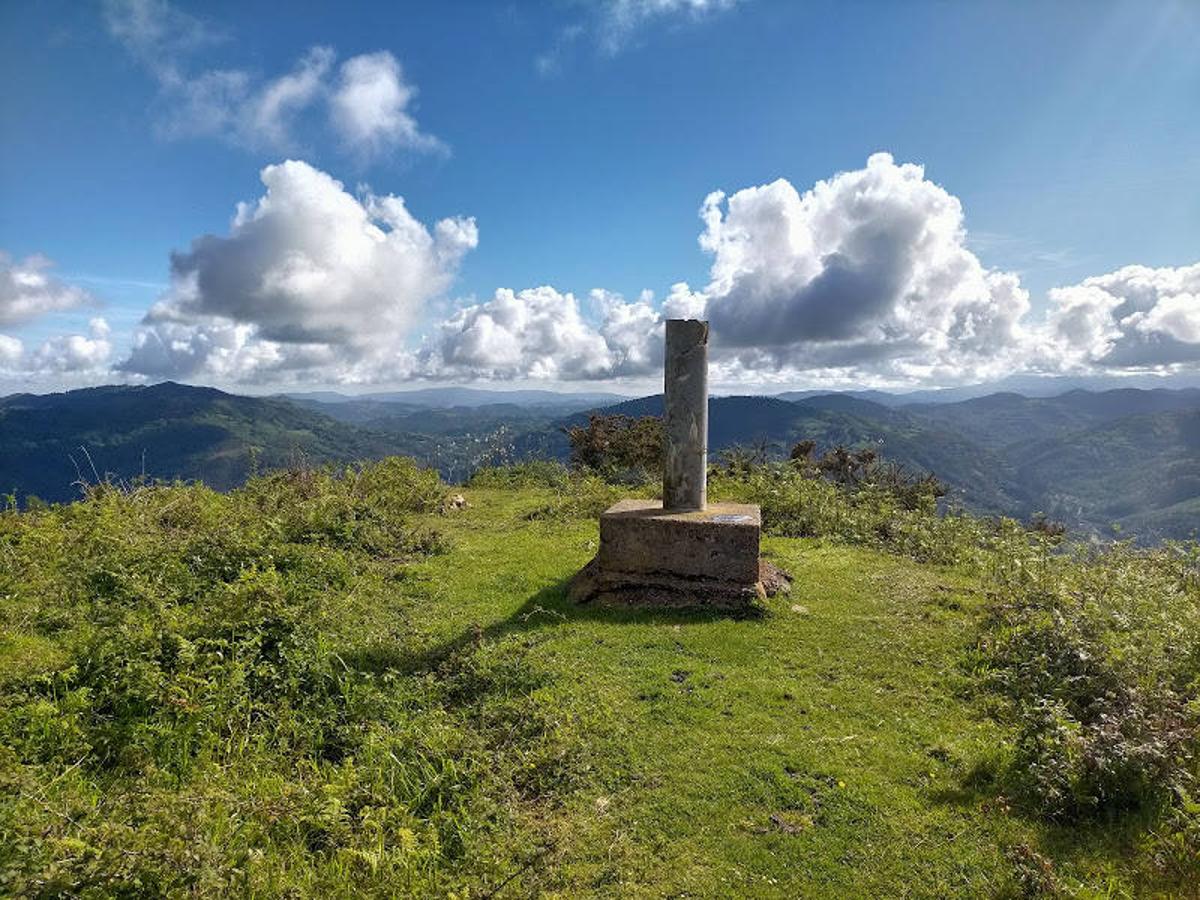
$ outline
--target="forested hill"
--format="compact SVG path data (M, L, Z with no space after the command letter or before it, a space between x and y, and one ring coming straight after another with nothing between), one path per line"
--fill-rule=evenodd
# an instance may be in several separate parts
M784 456L797 441L814 440L820 449L840 445L876 448L884 457L916 471L934 472L952 489L955 499L980 512L1023 514L1032 500L1013 476L1008 462L944 426L870 401L839 394L812 396L796 402L762 396L715 397L709 401L709 453L717 459L722 451L735 446L757 447L772 456ZM658 395L610 406L603 412L631 416L662 415L662 396ZM571 421L580 422L586 416L575 416Z
M0 492L12 492L22 499L31 495L57 502L79 497L78 479L94 481L109 475L126 481L143 475L163 479L200 479L220 490L241 484L255 465L271 469L302 458L317 462L375 458L396 451L394 439L340 423L325 415L279 400L231 395L212 388L192 387L168 382L151 386L107 386L46 395L14 395L0 399Z
M840 444L854 447L873 446L887 459L935 474L950 487L952 496L974 511L1027 518L1039 512L1079 529L1112 535L1114 528L1152 541L1166 537L1187 537L1200 528L1200 390L1119 390L1100 392L1072 391L1054 398L1030 398L1007 392L955 403L887 406L850 394L809 395L793 401L770 397L723 397L710 400L710 449L716 454L732 445L758 445L779 457L798 440L814 439L821 449ZM662 415L661 394L608 407L603 412L634 416Z
M318 464L405 454L436 468L449 481L463 481L481 465L538 457L566 460L570 449L563 429L586 421L590 413L661 416L661 395L585 410L580 395L494 393L496 403L482 403L484 393L397 394L350 398L339 395L310 395L293 399L241 397L210 389L166 383L149 387L110 386L42 396L18 395L0 399L0 491L63 501L79 496L74 481L102 476L201 479L222 490L242 482L254 465L269 469L300 460ZM1200 527L1200 390L1073 391L1050 399L1002 393L954 403L882 404L864 395L838 394L802 395L794 400L763 396L714 397L710 403L710 449L714 459L733 446L757 446L778 459L800 440L814 440L821 451L839 445L874 448L886 459L939 476L951 489L951 500L977 512L1027 518L1039 511L1078 530L1109 535L1113 525L1147 540L1187 536ZM445 407L421 407L414 401L446 403Z

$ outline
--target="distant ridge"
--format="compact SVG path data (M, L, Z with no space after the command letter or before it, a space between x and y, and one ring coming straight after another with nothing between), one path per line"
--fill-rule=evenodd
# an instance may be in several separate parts
M661 394L611 403L612 393L562 394L550 391L489 391L473 388L435 388L352 397L326 392L280 397L249 397L168 382L151 386L105 386L45 395L19 394L0 399L0 491L66 501L79 495L72 483L81 475L96 477L80 448L86 446L100 476L201 479L220 490L240 484L256 465L266 469L303 461L315 464L406 454L438 469L447 480L463 480L480 466L535 457L566 460L570 448L563 428L586 421L589 412L660 416ZM1187 536L1200 528L1200 389L1140 389L1125 387L1097 392L1074 389L1049 398L1002 392L955 402L881 403L876 392L801 392L795 395L714 397L710 403L710 448L715 459L730 446L759 444L778 458L799 440L814 440L821 451L837 444L877 449L885 458L936 475L951 487L951 499L978 512L1026 517L1040 511L1081 531L1110 536L1113 523L1147 540Z
M475 407L497 404L512 404L524 406L568 407L579 408L617 403L630 398L623 395L607 392L585 392L577 393L542 390L495 390L466 387L440 387L349 395L329 391L304 393L287 393L279 395L287 399L309 400L324 403L363 402L397 403L427 408Z
M231 395L216 389L165 382L150 386L105 386L44 395L19 394L0 399L0 492L13 491L20 500L32 495L51 501L71 500L80 495L74 483L81 475L90 481L110 475L126 481L142 475L159 479L201 479L214 488L227 489L243 482L254 466L268 468L283 466L300 459L318 463L378 457L395 451L392 439L341 424L328 417L281 400Z

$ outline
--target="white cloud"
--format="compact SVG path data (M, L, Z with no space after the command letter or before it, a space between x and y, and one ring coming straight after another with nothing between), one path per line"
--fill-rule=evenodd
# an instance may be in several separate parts
M112 346L109 340L110 329L104 318L93 318L89 324L89 333L85 335L76 334L59 336L46 341L35 351L30 362L30 368L37 373L105 373L112 351Z
M1052 308L1042 333L1041 364L1076 369L1115 369L1140 370L1200 364L1200 263L1176 268L1152 268L1131 265L1110 273L1086 279L1079 284L1050 290Z
M162 112L154 127L159 136L168 139L179 139L197 137L219 137L235 143L245 141L246 133L241 126L250 118L241 111L248 107L251 90L251 78L247 73L236 70L210 70L185 79L181 78L162 86L160 101Z
M84 289L67 283L49 274L54 262L41 255L31 255L18 263L0 250L0 327L14 326L32 321L48 313L72 309L97 303L95 298Z
M417 90L404 80L400 64L390 52L378 52L353 57L342 64L338 81L330 100L331 121L349 147L360 153L376 154L395 148L422 150L444 149L444 144L421 131L407 110Z
M10 372L17 368L23 356L24 348L22 341L11 336L0 334L0 373Z
M291 149L298 143L293 133L296 119L326 93L325 79L336 56L328 47L314 47L305 54L288 74L260 83L249 74L239 70L210 70L189 78L182 78L164 85L161 103L165 114L157 126L158 133L165 138L217 137L242 146L264 149Z
M189 251L173 254L170 290L148 313L134 338L132 355L121 365L124 370L157 376L189 377L202 374L222 380L259 381L275 377L302 378L306 372L327 381L369 379L375 370L386 374L402 364L401 342L427 302L445 293L464 255L478 244L478 234L473 218L442 219L430 230L409 213L402 198L391 195L353 197L333 177L301 161L289 161L261 170L266 193L254 203L239 203L228 235L198 237Z
M600 5L599 37L605 50L614 54L624 47L633 34L653 21L674 18L700 20L711 14L732 9L739 0L608 0Z
M165 0L104 0L103 9L105 23L111 35L122 44L131 55L154 73L160 81L171 81L180 78L178 63L181 57L205 44L219 40L219 35L208 25L197 18L175 8Z
M838 174L801 195L785 180L739 191L728 198L718 191L706 199L701 214L706 226L700 245L714 255L706 308L717 342L760 369L828 369L886 374L900 379L990 377L1013 365L1027 342L1022 321L1029 308L1028 296L1014 274L988 270L966 246L962 209L958 199L925 177L922 166L895 163L888 153L873 154L864 169Z
M896 163L889 154L875 154L863 169L841 173L801 194L785 180L707 198L700 212L705 225L699 244L713 256L710 283L701 291L677 282L658 309L647 293L634 304L600 289L591 293L592 320L585 316L574 296L546 287L518 292L503 290L487 303L469 306L443 324L424 352L422 373L436 377L570 380L650 376L661 366L662 319L707 317L713 326L713 380L725 383L951 384L989 380L1020 372L1143 370L1200 363L1200 265L1175 269L1131 267L1050 292L1051 312L1034 317L1028 295L1015 274L987 268L969 248L960 200L926 178L922 166Z
M707 297L701 292L693 292L686 282L680 282L672 285L669 293L663 303L663 317L677 319L697 319L702 318L707 304Z
M588 7L589 16L559 29L553 45L534 59L535 67L541 75L549 75L559 70L564 57L580 40L590 35L601 52L610 56L616 55L630 44L638 33L657 22L701 22L713 14L733 9L741 0L599 0Z
M117 370L134 375L263 384L396 382L403 379L564 381L656 378L661 370L664 318L708 318L713 327L713 381L724 385L809 384L888 386L977 382L1021 372L1101 373L1200 370L1200 265L1154 269L1135 265L1050 291L1048 313L1035 316L1017 275L987 268L967 247L962 204L917 167L876 153L862 169L838 174L802 193L785 180L706 198L700 246L712 256L709 284L698 290L676 282L660 305L648 290L631 302L608 290L594 289L582 300L555 288L499 289L489 300L464 306L432 328L416 352L405 349L412 329L449 290L464 256L479 243L474 219L457 217L426 225L411 215L400 196L350 193L334 178L304 162L290 161L263 168L264 195L238 205L227 235L205 235L172 256L170 286L133 333L130 352ZM28 350L17 338L0 336L0 371L102 373L112 352L107 327L98 319L88 335L65 335ZM34 256L0 274L0 325L22 323L44 312L90 303L90 295L47 275L48 261Z
M103 318L94 318L90 321L88 334L70 334L55 336L43 342L36 350L27 351L21 340L0 334L0 375L36 380L63 375L84 376L93 380L106 377L110 374L108 366L112 351L109 326Z
M645 374L661 367L661 318L646 295L630 304L617 295L603 291L593 291L591 299L601 318L598 326L585 319L575 295L544 286L524 290L498 289L491 300L464 308L439 326L430 345L421 352L417 373L431 378L572 380L608 378Z
M265 84L244 110L242 128L269 146L287 146L290 142L290 125L295 114L306 107L325 90L324 80L336 56L331 48L318 46L311 49L297 64L292 72Z
M445 143L421 131L409 108L417 88L404 80L400 63L386 50L352 57L342 64L336 82L331 78L336 55L332 48L316 45L297 61L291 72L269 79L239 68L193 70L188 61L193 52L216 39L214 31L199 20L161 0L105 0L105 19L110 33L159 83L157 134L168 139L211 137L253 149L287 152L300 148L299 125L306 115L323 108L329 124L346 148L363 159L397 149L416 152L445 151ZM316 134L315 120L309 134Z

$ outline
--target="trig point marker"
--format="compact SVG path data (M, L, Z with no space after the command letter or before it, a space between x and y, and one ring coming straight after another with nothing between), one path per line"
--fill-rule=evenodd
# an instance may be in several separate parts
M708 322L693 320L667 320L664 382L665 446L663 502L631 499L619 501L600 516L600 552L572 580L569 597L577 603L596 602L656 606L702 606L737 609L747 607L765 595L764 571L774 589L786 588L786 576L759 561L761 518L758 506L729 503L708 504L706 492L708 417L707 368Z
M666 439L663 490L664 508L671 511L704 510L706 505L707 444L708 422L707 357L708 323L695 320L667 320L666 325L664 379L664 419Z

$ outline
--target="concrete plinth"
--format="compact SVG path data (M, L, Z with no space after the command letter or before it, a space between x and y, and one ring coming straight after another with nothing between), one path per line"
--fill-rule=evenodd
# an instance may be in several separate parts
M768 594L763 582L764 570L759 555L761 520L758 506L729 503L710 504L705 510L664 511L659 501L622 500L600 516L600 547L596 557L572 580L570 598L579 603L597 601L630 605L676 606L747 607ZM772 586L779 586L778 572L771 570L767 579Z

